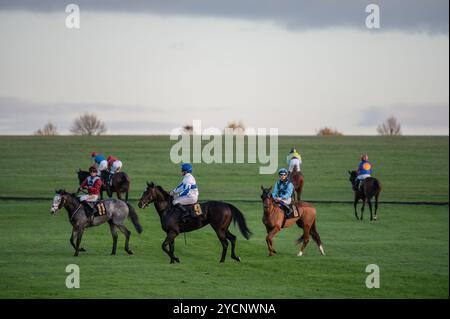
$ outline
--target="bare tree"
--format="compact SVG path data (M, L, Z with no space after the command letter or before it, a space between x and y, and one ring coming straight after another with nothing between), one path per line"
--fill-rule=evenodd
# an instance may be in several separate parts
M245 128L244 124L240 121L238 123L236 122L232 122L228 123L225 129L231 129L233 130L233 134L244 134L245 132Z
M57 127L51 122L49 122L41 129L39 129L34 132L34 135L43 136L51 136L58 135L57 131Z
M377 129L378 134L384 136L390 136L401 135L401 126L400 124L394 116L391 116L383 123L378 126Z
M329 127L324 127L318 130L320 131L317 132L317 136L342 136L343 134L335 129L333 129Z
M76 135L100 135L106 132L106 124L101 121L97 118L97 115L87 113L82 115L74 121L72 127L70 131Z
M185 125L183 128L183 130L186 134L191 135L193 134L193 126L188 124L189 125Z

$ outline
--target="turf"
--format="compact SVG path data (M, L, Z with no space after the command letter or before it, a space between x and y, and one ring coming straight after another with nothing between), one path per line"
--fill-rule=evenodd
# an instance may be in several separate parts
M331 298L448 298L448 214L448 206L381 204L378 221L369 223L367 208L364 221L356 221L350 204L316 204L318 215L318 229L324 243L326 256L320 256L317 246L311 242L304 257L297 257L298 246L294 242L302 232L295 227L284 230L275 237L277 256L267 257L259 186L273 184L275 176L258 174L258 164L193 164L202 199L223 199L231 202L243 212L254 235L247 242L234 226L230 230L238 236L237 250L243 261L239 264L228 257L224 264L219 264L221 246L210 226L188 234L186 246L182 235L176 240L176 252L182 263L170 266L168 257L160 250L164 235L153 207L137 211L145 231L140 236L132 229L131 247L136 254L129 256L123 251L124 236L119 236L118 256L110 256L111 240L108 227L104 225L88 230L83 238L83 245L88 251L75 258L68 241L71 228L64 210L54 217L49 214L50 203L55 188L77 189L75 170L88 167L90 163L89 153L95 150L119 156L132 180L131 202L134 207L148 179L168 188L174 186L180 179L178 165L170 162L169 153L172 143L168 137L116 137L0 137L0 171L2 178L0 193L2 197L41 197L49 200L26 201L0 200L0 298ZM374 175L381 180L383 187L381 200L404 202L419 201L448 202L448 137L342 137L330 138L308 137L280 137L279 164L284 165L284 156L292 146L297 146L303 157L302 169L305 175L304 200L351 200L352 196L347 170L354 169L362 152L368 152L374 167ZM73 263L79 265L81 272L81 289L67 289L65 267ZM377 264L380 268L380 289L368 289L365 285L367 264Z

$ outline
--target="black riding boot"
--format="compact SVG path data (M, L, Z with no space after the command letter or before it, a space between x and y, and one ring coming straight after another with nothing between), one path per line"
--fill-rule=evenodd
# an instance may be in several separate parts
M178 203L174 206L179 209L181 212L181 218L183 222L185 222L189 219L190 215L190 214L183 205L182 205Z
M86 201L82 201L83 207L86 213L86 215L90 220L92 222L94 218L94 211L90 204Z

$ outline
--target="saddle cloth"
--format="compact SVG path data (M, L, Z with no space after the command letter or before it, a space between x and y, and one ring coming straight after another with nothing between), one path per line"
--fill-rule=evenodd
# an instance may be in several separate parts
M92 202L88 203L89 205L92 209L95 217L106 215L106 209L104 203L101 201L95 201L97 202ZM86 213L87 215L87 212Z
M187 211L193 215L199 216L203 214L203 212L200 203L198 203L198 202L194 204L184 205L183 206Z
M299 208L298 208L296 204L292 204L294 205L291 205L292 211L293 212L289 214L289 211L288 211L286 206L282 205L279 206L283 209L283 210L285 214L285 218L287 219L296 218L300 217L301 212Z

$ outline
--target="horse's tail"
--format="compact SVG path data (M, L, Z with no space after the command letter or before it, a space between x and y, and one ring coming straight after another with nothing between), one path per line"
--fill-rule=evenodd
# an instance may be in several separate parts
M252 233L247 226L245 219L242 213L234 206L230 204L228 204L228 208L229 207L231 211L234 224L238 223L239 228L243 236L248 240L252 234Z
M128 203L126 203L128 207L129 211L129 216L135 228L138 233L142 233L143 229L139 222L137 213L135 211L133 207Z

